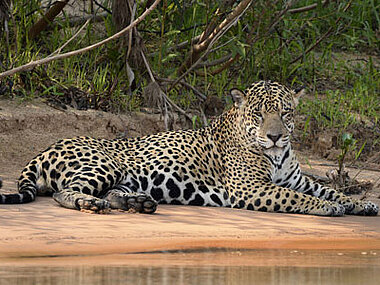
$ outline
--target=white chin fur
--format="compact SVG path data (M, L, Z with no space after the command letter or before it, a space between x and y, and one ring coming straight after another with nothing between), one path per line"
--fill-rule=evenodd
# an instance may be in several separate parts
M264 153L274 158L275 159L281 157L283 152L285 148L273 147L265 149L264 148Z

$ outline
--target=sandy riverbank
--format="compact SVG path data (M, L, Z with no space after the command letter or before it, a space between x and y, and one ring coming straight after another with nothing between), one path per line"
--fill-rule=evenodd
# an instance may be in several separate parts
M0 263L24 262L31 258L33 263L46 257L84 257L91 261L91 256L161 251L216 248L245 249L272 249L307 250L311 249L326 250L380 250L380 217L369 217L347 216L338 218L254 212L234 209L160 205L157 213L152 215L134 214L114 211L108 215L94 215L59 207L51 198L38 198L36 202L22 205L1 205L0 210ZM108 262L113 258L109 256L102 261Z

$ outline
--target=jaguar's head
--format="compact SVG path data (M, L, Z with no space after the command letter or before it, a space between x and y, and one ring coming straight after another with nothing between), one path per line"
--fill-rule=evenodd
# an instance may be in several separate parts
M303 89L295 91L289 89L275 82L265 81L261 81L253 84L243 92L237 89L232 89L231 94L235 103L235 107L238 112L238 120L245 144L258 147L270 155L276 155L282 152L285 147L290 143L290 136L294 128L294 112L298 103L298 99L303 93Z

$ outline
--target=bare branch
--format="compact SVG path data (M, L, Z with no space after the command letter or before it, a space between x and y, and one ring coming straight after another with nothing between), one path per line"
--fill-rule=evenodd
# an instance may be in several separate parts
M148 71L150 78L153 83L155 83L155 87L159 89L159 96L162 98L158 98L160 102L161 102L163 106L160 106L161 110L164 114L165 128L168 129L168 124L167 113L168 115L167 105L168 103L178 110L181 113L191 122L192 118L181 108L170 99L165 93L159 85L156 80L154 76L150 66L147 60L143 51L141 51L142 57L145 65Z
M72 40L76 38L83 29L88 25L92 18L88 18L87 20L82 26L69 40L56 50L47 57L51 57L55 55L56 54L60 54L60 53L64 47L66 47Z
M180 43L176 45L168 47L167 52L170 52L174 50L186 48L185 47L189 44L193 45L195 42L199 41L200 35L199 35L197 36L196 36L189 41L187 40ZM148 54L146 55L150 57L152 56L155 56L159 53L156 51Z
M206 100L207 96L205 95L193 86L186 82L187 81L182 80L178 82L185 87L193 91L195 95L196 95L201 98L199 99ZM175 82L175 80L166 78L155 78L159 81L167 82L171 83Z
M222 56L222 57L212 61L208 61L202 62L195 68L200 68L209 67L217 65L224 63L230 59L232 57L231 54L227 54L229 55Z
M315 9L318 5L319 4L315 3L307 6L291 9L288 12L292 14L296 13L300 13L308 11ZM329 1L327 0L325 1L323 1L322 6L326 6L327 5Z
M241 15L251 3L252 0L246 0L239 3L239 5L219 24L209 36L200 43L194 46L194 50L197 51L201 51L205 50L215 36L227 26L230 22L235 21L235 19Z
M249 7L251 3L251 1L242 1L230 15L232 14L236 17L235 18L229 17L229 22L225 25L223 25L222 29L219 30L217 34L214 35L209 44L207 47L206 51L199 57L197 61L190 66L186 71L181 74L171 86L169 90L171 89L179 82L198 65L203 59L210 51L214 43L220 39L239 19L245 12Z
M1 73L0 74L0 79L7 76L12 75L18 72L29 70L37 66L48 63L55 60L67 58L75 55L83 53L96 48L117 38L123 35L131 29L135 27L151 13L161 0L156 0L147 10L130 25L120 31L112 36L92 45L87 47L69 52L51 57L29 62L29 63Z
M201 58L205 56L200 54L206 50L209 51L209 46L213 43L215 38L220 38L220 35L226 33L224 32L231 27L231 23L236 23L238 19L242 16L251 4L252 0L244 0L239 3L231 13L227 15L227 16L217 27L214 22L210 23L212 27L216 26L213 31L209 33L206 38L206 33L201 34L200 43L194 45L190 53L184 63L180 66L178 70L178 74L181 74L188 70L188 67L192 65L192 69L195 61L198 65L200 57ZM210 29L210 26L206 28L206 29Z
M132 50L132 44L133 30L132 28L129 32L128 43L128 48L126 58L128 59ZM131 7L129 7L131 16L130 24L134 22L137 6L136 2L134 1L132 9ZM142 53L144 56L144 57L146 56ZM127 3L130 4L129 2ZM131 5L127 5L129 6Z
M287 2L284 9L277 14L275 19L272 23L267 30L265 34L266 34L270 33L275 26L279 23L282 18L288 11L291 7L296 1L292 0L291 0Z
M268 27L265 34L261 36L262 37L267 35L280 21L284 15L288 12L291 7L296 1L292 0L291 0L286 3L285 8L278 13L277 14L274 19ZM211 71L208 71L208 74L213 75L219 74L219 73L228 68L235 62L241 58L240 54L236 54L235 56L231 56L224 61L223 65ZM257 41L260 37L259 36L258 36L253 39L251 38L251 34L248 34L247 37L246 41L248 45L252 46L253 43ZM204 75L204 73L199 71L195 72L199 75Z
M210 75L216 75L220 73L224 70L228 68L235 62L240 59L240 54L236 54L233 58L232 56L227 59L222 66L219 67L214 70L206 72ZM199 71L196 71L197 74L201 76L204 76L204 73Z
M89 19L90 19L94 22L99 22L104 20L104 18L106 18L108 14L108 12L102 12L94 15L93 14L81 16L74 16L69 18L68 21L68 25L71 27L82 25ZM52 26L55 27L56 23Z
M192 122L192 118L188 115L186 111L185 111L172 101L169 97L164 94L165 96L165 100L171 105L175 108L181 113L191 122Z
M143 51L141 49L140 53L141 51L141 55L145 65L149 74L151 81L154 82L156 81L150 66L147 60Z

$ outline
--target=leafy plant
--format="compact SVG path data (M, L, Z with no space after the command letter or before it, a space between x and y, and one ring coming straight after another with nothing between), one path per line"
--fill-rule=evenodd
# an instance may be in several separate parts
M343 131L358 122L358 116L366 116L377 124L379 120L379 97L373 95L379 93L378 59L374 57L359 61L345 58L346 52L365 51L370 54L377 50L378 44L376 33L380 23L377 4L374 0L344 1L331 1L325 6L321 0L315 9L299 13L288 12L278 17L284 7L284 1L259 0L252 2L251 6L239 20L213 47L202 67L189 74L183 79L206 95L225 97L226 91L233 87L244 88L251 82L261 79L276 80L291 86L305 84L313 87L316 95L312 100L304 100L300 107L300 112L315 118L321 128L339 128ZM103 96L105 90L113 89L107 99L116 102L120 100L127 110L137 108L142 88L149 83L147 72L135 71L136 89L131 90L125 66L124 52L112 42L96 50L37 68L28 75L28 84L24 83L20 75L13 76L12 93L9 89L7 95L20 96L26 99L36 96L43 96L52 91L50 81L66 87L74 86L95 96ZM191 40L205 32L205 28L215 20L215 25L239 3L225 9L225 1L198 1L167 0L137 27L146 48L146 56L155 75L162 78L176 78L177 70L192 49ZM38 0L29 1L14 0L10 28L10 45L8 55L5 46L5 37L0 38L0 71L24 64L32 60L48 56L74 35L78 28L70 25L69 13L55 19L53 28L42 33L38 40L28 41L28 30L45 11ZM79 36L65 47L65 51L81 48L115 33L111 15L107 15L101 23L90 23ZM184 109L199 105L198 98L193 92L179 88L172 88L167 95ZM209 64L229 56L235 60L223 70L224 63L217 65ZM313 0L298 1L291 9L311 5ZM332 26L333 32L315 45ZM136 15L140 15L146 6L138 5ZM112 1L103 1L103 5L110 9ZM307 133L308 121L303 132Z
M342 173L342 171L344 167L344 163L346 155L351 151L355 149L357 140L353 139L352 135L348 133L344 133L342 136L341 152L338 157L338 173Z

